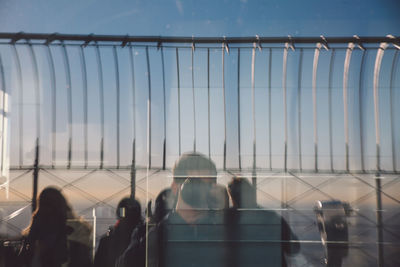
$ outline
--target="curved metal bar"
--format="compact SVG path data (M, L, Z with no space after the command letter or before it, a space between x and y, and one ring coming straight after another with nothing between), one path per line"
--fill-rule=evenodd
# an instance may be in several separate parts
M301 133L302 129L301 124L301 93L302 77L303 53L303 49L299 48L299 57L298 76L298 84L297 99L298 115L298 145L299 153L298 151L299 163L299 169L301 172L302 168L302 148L301 141L302 143Z
M271 94L272 88L271 84L272 80L272 50L270 47L269 52L268 74L268 110L269 108L268 114L269 134L269 165L271 170L272 168L272 140L271 136L272 128L272 122L271 118L272 118L271 114L272 110L271 105Z
M130 65L132 81L132 118L133 132L132 153L131 174L131 195L134 199L135 197L136 185L136 92L134 66L134 62L133 49L130 45L129 49L129 53Z
M380 133L379 126L380 128L379 115L379 91L378 93L379 85L379 77L382 59L384 54L384 50L387 48L388 44L386 43L381 43L376 56L374 71L373 87L374 97L374 110L375 124L376 144L377 166L377 171L380 172Z
M284 119L284 170L286 173L287 169L287 136L288 138L287 129L287 88L286 84L287 80L287 64L288 48L288 44L286 43L283 54L283 59L282 80L283 97Z
M312 84L313 104L313 114L314 134L314 153L315 171L318 172L318 135L317 116L317 94L316 90L317 84L316 86L317 81L317 77L318 61L320 52L321 44L322 43L317 43L315 50L313 64Z
M113 46L113 52L115 69L115 73L116 91L116 118L117 142L116 146L117 166L117 170L120 166L120 91L119 70L118 55L117 53L116 46Z
M396 149L395 134L394 121L393 123L394 115L394 99L393 88L395 79L396 71L397 67L399 50L396 50L396 51L393 57L391 73L390 78L390 112L391 132L392 153L392 161L393 171L396 172L397 170L397 164Z
M23 154L24 142L23 138L24 134L23 106L23 81L22 77L21 64L18 51L17 50L15 44L14 44L10 47L12 47L13 55L16 66L16 72L17 78L19 103L18 108L19 106L18 114L19 124L18 122L19 128L19 167L22 168L23 164Z
M194 130L193 139L193 151L196 152L196 113L195 102L195 98L194 79L194 49L192 49L191 52L191 69L192 73L191 74L192 82L192 86L193 104L193 132Z
M64 61L64 69L65 67L67 86L66 84L67 90L67 98L68 128L69 135L68 146L68 158L67 169L71 169L72 151L72 117L73 113L72 106L72 86L71 82L70 65L68 57L68 55L65 44L62 44L63 57Z
M365 60L366 50L363 50L360 66L359 83L359 114L360 140L361 168L362 171L365 172L364 155L364 148L363 143L364 145L363 132L363 117L362 92L364 77L364 66Z
M346 171L349 172L349 140L348 119L348 76L351 59L352 52L354 47L354 43L349 43L348 46L346 53L344 64L343 81L343 94L344 116L344 125L345 147L345 161Z
M164 130L163 149L163 170L165 170L166 166L166 124L167 121L166 116L166 97L165 78L165 71L164 56L163 47L161 47L161 57L162 71L163 89L163 106Z
M5 118L6 115L7 117L6 106L6 88L4 70L2 58L0 53L0 70L1 88L0 92L1 96L0 98L2 101L0 104L1 109L0 112L1 135L0 152L1 157L0 168L0 173L2 177L3 175L4 161L4 132L5 134L4 128L5 122L4 124ZM0 189L2 185L3 184L0 184Z
M98 73L99 93L100 115L101 133L100 154L100 169L104 168L103 167L104 157L104 130L105 132L104 126L105 122L104 115L104 92L103 75L102 64L100 50L98 45L96 45L96 50L95 48L96 54L96 58L98 69L97 67Z
M82 75L83 96L84 126L84 167L87 168L88 166L88 89L86 64L85 56L83 47L81 45L80 50L81 67Z
M177 75L177 84L178 102L178 128L179 148L179 157L181 154L181 123L180 104L180 80L179 61L179 52L177 47L176 50L176 57Z
M223 157L223 170L226 170L226 146L227 131L226 124L226 103L225 84L225 46L223 43L222 48L222 83L223 99L224 117L224 138Z
M41 128L40 108L40 96L39 79L39 75L37 61L35 52L31 44L28 45L32 64L33 73L34 79L34 87L36 98L36 137L38 147L40 144L40 135L41 131L40 126Z
M54 62L51 50L49 46L47 45L46 47L48 63L49 68L51 85L52 95L52 168L54 168L54 164L56 160L56 119L57 115L56 104L56 80Z
M2 134L1 139L1 155L0 172L1 176L6 177L6 182L0 185L0 189L4 186L6 193L6 200L9 196L9 186L10 178L8 173L7 175L8 169L6 156L4 152L5 152L7 146L8 128L7 130L8 120L8 101L6 84L4 71L4 67L2 59L0 54L0 67L1 89L2 99L1 108L2 106L1 115L1 130Z
M148 80L148 154L148 167L151 168L151 128L151 85L150 62L149 57L148 46L146 46L146 54L147 70L148 76L147 74Z
M335 54L336 50L333 48L331 53L329 69L328 86L328 113L329 133L329 146L330 160L330 164L331 172L334 172L333 157L333 138L332 133L333 129L332 124L332 89L333 75Z
M241 136L240 109L240 48L238 48L238 52L237 65L238 65L237 72L237 96L238 114L238 156L239 170L241 170Z
M211 131L210 116L211 112L210 107L210 51L208 47L207 49L207 83L208 101L208 145L209 157L211 160Z

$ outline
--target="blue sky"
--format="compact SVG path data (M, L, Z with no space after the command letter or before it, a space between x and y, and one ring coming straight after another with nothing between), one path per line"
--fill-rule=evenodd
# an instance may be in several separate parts
M207 0L201 1L169 0L157 1L85 0L55 1L43 0L36 1L22 0L0 0L0 31L15 32L19 31L32 32L44 32L112 34L153 35L238 36L252 36L256 34L266 36L285 36L289 34L293 36L320 35L334 36L339 35L374 35L399 34L400 17L398 13L400 9L400 2L395 0L346 0L328 1L324 0L296 1L279 0L261 1L242 0L230 1L213 1Z

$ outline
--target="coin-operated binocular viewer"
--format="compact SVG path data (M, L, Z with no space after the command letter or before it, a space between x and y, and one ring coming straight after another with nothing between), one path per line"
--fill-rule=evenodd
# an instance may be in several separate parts
M342 261L348 254L348 229L347 218L350 214L351 210L349 204L336 200L331 200L329 201L317 201L316 205L314 209L317 218L317 222L325 254L325 262L326 266L333 267L342 266Z

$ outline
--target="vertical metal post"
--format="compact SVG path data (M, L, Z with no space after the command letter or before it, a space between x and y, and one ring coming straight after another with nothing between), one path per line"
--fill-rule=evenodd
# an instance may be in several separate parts
M134 58L133 53L131 45L129 48L130 62L131 73L132 83L132 110L133 114L132 115L133 133L132 152L132 156L131 171L130 176L131 174L131 197L135 199L136 183L136 88L135 83L134 62Z
M271 93L272 89L271 85L272 77L272 50L270 47L269 52L268 75L268 122L269 128L268 126L269 134L269 166L271 170L272 168L272 140L271 136L272 128L272 123L271 117L272 119L271 111L272 113L271 100Z
M191 66L192 86L193 104L193 151L196 152L196 114L195 101L195 97L194 78L194 46L192 46L191 55Z
M287 130L287 89L286 85L287 79L287 65L288 47L290 46L286 42L283 54L283 59L282 80L283 97L284 119L284 171L287 172L287 135L288 137Z
M18 90L19 104L18 115L19 123L18 121L19 129L19 168L22 168L23 164L23 155L24 141L23 139L24 135L23 104L23 82L22 77L21 64L18 51L13 43L12 48L14 59L16 66L16 72L18 84Z
M36 99L36 107L35 111L36 115L36 132L37 146L39 146L41 129L40 105L40 97L39 78L38 67L36 57L32 44L28 43L30 44L28 45L31 59L32 63L32 67L34 75L34 87Z
M113 52L115 69L115 73L116 91L116 132L117 130L116 137L116 150L117 170L120 166L120 91L119 72L118 55L117 53L116 46L113 46Z
M51 85L52 95L52 108L51 106L52 112L52 168L54 168L56 159L56 117L57 113L56 106L56 101L57 97L56 92L56 78L55 73L54 62L50 47L47 44L47 55L49 68Z
M41 125L40 116L40 97L39 80L39 76L37 62L34 50L33 51L32 43L28 45L31 58L34 75L34 85L36 97L36 136L35 157L33 169L33 184L32 207L33 212L36 208L36 201L38 190L39 168L39 158L40 136L40 123Z
M253 167L252 165L253 173L256 168L256 122L255 103L255 56L256 46L257 45L253 44L252 53L251 73L251 77L252 101L252 107L253 127Z
M378 246L378 265L379 267L383 267L384 265L384 260L383 239L383 231L382 210L381 189L381 178L379 174L379 172L375 180L376 182L376 193L377 209L376 213L377 223Z
M320 52L321 44L322 43L317 43L315 50L313 64L312 84L313 102L313 114L314 134L314 153L315 171L318 172L318 136L317 115L317 77L318 61Z
M100 118L101 130L100 128L101 133L100 150L100 169L104 168L103 167L104 157L104 120L105 122L104 115L104 92L103 77L102 64L100 50L98 45L96 45L96 57L98 69L98 74L99 90L99 94L100 114Z
M166 166L166 121L167 123L166 114L166 97L165 78L165 74L164 55L163 48L161 45L161 57L162 71L163 89L163 111L164 125L164 129L163 148L163 170L165 170Z
M297 95L298 117L298 145L299 153L298 151L299 163L299 170L302 171L302 146L301 141L302 143L301 133L302 129L301 124L301 109L302 111L301 104L301 91L302 79L302 75L303 49L300 49L299 54L299 58L298 77L298 88Z
M364 74L364 68L365 56L367 52L364 49L363 51L360 68L359 83L359 114L360 140L361 168L362 171L365 172L364 155L363 126L363 103L362 98Z
M148 168L151 168L151 82L150 65L149 54L148 50L148 46L146 46L146 55L147 67L148 87Z
M87 77L86 62L85 58L84 49L81 45L80 48L80 53L81 65L82 77L83 95L84 127L84 168L86 169L88 166L88 98Z
M355 44L350 42L347 49L344 63L343 82L343 94L344 116L344 126L345 148L345 161L346 171L349 172L349 140L348 119L348 76L351 59L352 52Z
M208 101L208 146L209 158L211 159L211 132L210 115L211 112L210 107L210 51L208 47L207 49L207 83Z
M177 47L176 50L176 57L177 75L177 84L178 102L178 128L179 150L179 157L181 154L181 123L180 104L180 80L179 61L179 52Z
M374 94L374 111L375 123L376 145L377 164L377 168L378 174L380 171L380 131L379 126L380 128L379 117L379 91L378 93L379 85L379 77L382 59L384 54L384 50L387 48L388 44L386 43L381 43L379 48L377 52L374 70L373 90Z
M33 184L32 203L32 212L36 210L37 204L36 202L38 193L38 188L39 170L39 138L36 139L35 154L35 158L33 168Z
M252 176L252 183L255 188L256 188L257 183L256 182L256 125L255 98L255 57L256 45L254 42L252 52L251 74L251 78L252 98L252 107L253 127L253 157Z
M393 87L395 79L395 75L397 67L397 61L399 50L396 50L396 51L393 58L392 65L390 80L390 112L391 132L392 153L392 160L393 172L396 172L397 168L396 163L397 165L396 148L395 134L394 117L394 100Z
M240 109L240 48L238 48L238 55L237 64L238 68L237 69L237 97L238 115L238 150L239 170L241 170L241 128Z
M226 103L225 84L225 44L223 44L222 47L222 82L223 100L224 118L224 138L223 157L223 170L226 170L226 140L227 136L226 119Z
M68 144L68 158L67 169L71 169L72 151L72 111L72 88L70 70L70 66L69 62L68 55L65 44L62 44L63 57L64 61L64 67L65 67L67 86L66 84L67 92L67 103L68 125L68 137L69 135Z
M333 129L332 124L332 87L333 75L334 65L335 53L335 49L333 48L331 53L329 70L328 85L328 111L329 131L329 144L330 162L330 166L331 172L334 172L333 159L333 137L332 133Z

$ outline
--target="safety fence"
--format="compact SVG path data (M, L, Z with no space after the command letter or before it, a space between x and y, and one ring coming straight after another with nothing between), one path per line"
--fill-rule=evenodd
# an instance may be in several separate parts
M382 37L252 37L246 38L154 37L48 34L0 33L0 65L1 183L6 193L0 195L3 218L2 231L15 236L28 222L38 192L48 184L61 187L79 214L97 223L97 237L112 223L116 205L123 196L131 194L140 200L143 206L171 183L173 163L185 152L194 151L204 154L214 161L219 169L218 182L225 185L233 177L248 177L257 188L257 199L261 207L282 211L306 248L303 253L308 261L315 264L320 261L319 253L313 254L316 245L322 251L313 208L317 200L340 200L351 205L352 213L349 218L349 242L352 252L347 263L396 262L395 253L399 246L400 202L398 169L400 164L400 104L398 55L400 39L392 36Z

